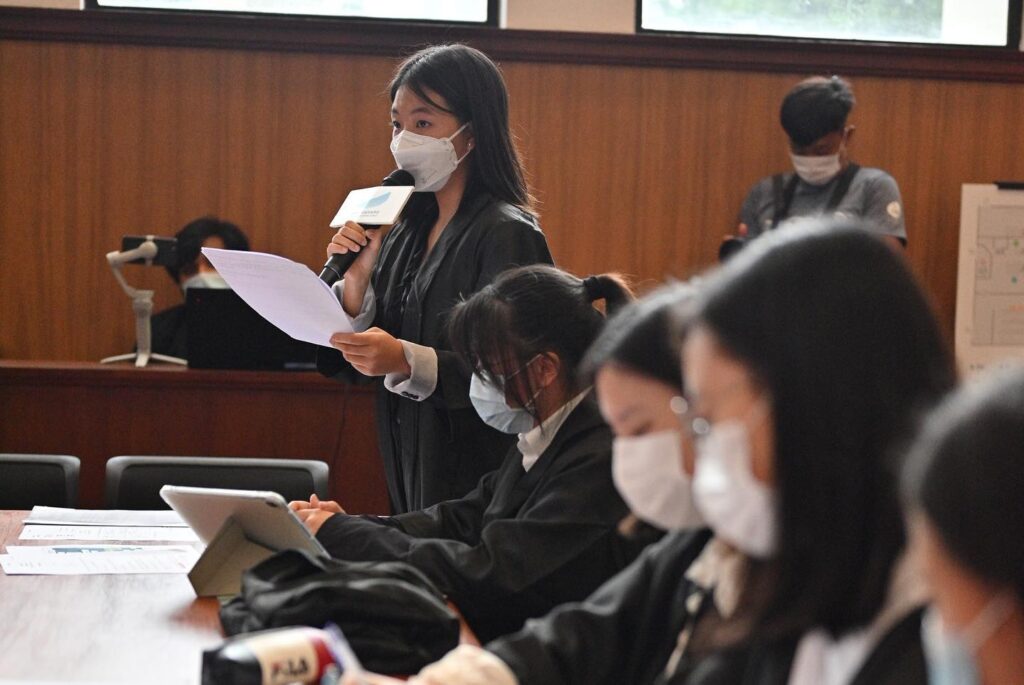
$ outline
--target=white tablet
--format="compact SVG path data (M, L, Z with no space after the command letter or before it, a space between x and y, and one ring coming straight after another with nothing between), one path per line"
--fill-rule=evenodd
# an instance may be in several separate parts
M216 537L228 519L232 519L243 530L246 539L271 550L299 549L315 555L328 554L277 492L267 491L237 490L166 485L160 489L160 495L182 518L192 529L203 543L208 544Z

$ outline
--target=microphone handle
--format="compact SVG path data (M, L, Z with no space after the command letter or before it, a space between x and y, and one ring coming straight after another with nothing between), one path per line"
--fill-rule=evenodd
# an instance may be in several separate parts
M360 253L351 251L343 254L334 254L328 259L318 277L329 285L332 285L343 277L345 273L351 266L358 257Z

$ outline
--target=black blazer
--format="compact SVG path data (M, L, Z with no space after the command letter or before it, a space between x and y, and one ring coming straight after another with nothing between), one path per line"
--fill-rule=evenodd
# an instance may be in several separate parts
M562 602L582 599L633 560L652 536L630 539L618 535L617 526L628 510L613 486L610 464L611 434L589 397L570 414L551 443L528 472L524 471L520 451L511 448L501 468L485 476L474 490L461 499L444 502L422 511L391 517L359 517L336 515L325 522L316 536L333 556L350 560L401 560L420 568L455 604L481 641L519 629L527 618L543 615Z
M429 225L400 221L386 236L371 279L378 300L374 324L398 338L436 349L438 358L438 384L432 396L422 402L402 397L385 389L380 378L376 406L377 430L393 514L412 511L464 495L473 488L482 475L496 469L515 438L490 428L480 420L467 397L471 370L451 352L445 328L451 307L484 287L509 267L552 262L545 239L534 218L516 207L485 194L465 199L427 258L421 262ZM324 375L354 382L365 381L333 348L318 348L318 368Z
M154 314L151 319L151 352L168 355L183 358L187 357L187 330L185 304L179 304L171 307Z
M563 605L541 620L529 622L523 630L486 646L513 670L522 685L715 685L787 685L798 639L766 643L755 643L702 655L685 652L671 675L664 672L682 629L714 609L710 596L685 578L685 573L709 539L708 531L672 533L646 550L633 564L602 586L583 603ZM849 685L925 685L927 681L920 639L921 610L914 610L892 627L876 646Z

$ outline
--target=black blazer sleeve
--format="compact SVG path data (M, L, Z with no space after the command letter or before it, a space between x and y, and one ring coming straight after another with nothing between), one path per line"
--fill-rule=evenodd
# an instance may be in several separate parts
M486 648L502 659L524 685L577 685L648 683L666 665L682 623L684 607L680 595L685 595L684 574L710 537L706 531L673 533L648 548L631 565L608 581L583 602L562 605L543 618L531 621L519 632L488 644Z
M474 292L493 282L500 273L513 267L534 264L554 264L543 234L537 226L524 220L506 218L487 229L478 246L476 262L479 268L475 281ZM437 386L429 401L438 402L451 409L471 408L468 395L471 369L450 350L436 349L438 364Z
M404 559L416 539L435 538L448 538L458 541L473 541L479 539L484 512L493 495L494 483L500 473L496 471L484 476L474 490L462 498L443 502L426 509L390 517L336 515L326 520L315 536L333 557L351 560L387 560Z
M409 563L423 571L456 605L481 641L518 629L528 617L542 615L561 602L581 599L633 559L642 543L626 540L617 533L616 523L627 512L611 481L607 429L596 430L567 449L543 476L543 482L515 515L505 517L484 515L479 535L474 541L466 535L473 525L459 517L480 503L475 494L471 505L444 505L422 512L394 517L386 529L365 519L331 517L320 530L317 537L338 557L355 560L397 560ZM493 482L509 484L515 468L522 472L517 452L512 452ZM421 538L411 533L440 532L444 537ZM440 520L457 523L454 530L441 530Z

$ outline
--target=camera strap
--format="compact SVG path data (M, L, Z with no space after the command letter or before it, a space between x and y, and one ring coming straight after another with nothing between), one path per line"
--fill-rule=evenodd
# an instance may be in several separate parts
M799 179L798 175L794 174L777 174L772 177L773 205L774 209L771 226L772 229L776 228L780 223L788 217ZM840 174L835 185L825 208L826 213L834 212L848 192L854 178L860 169L859 165L851 162Z

